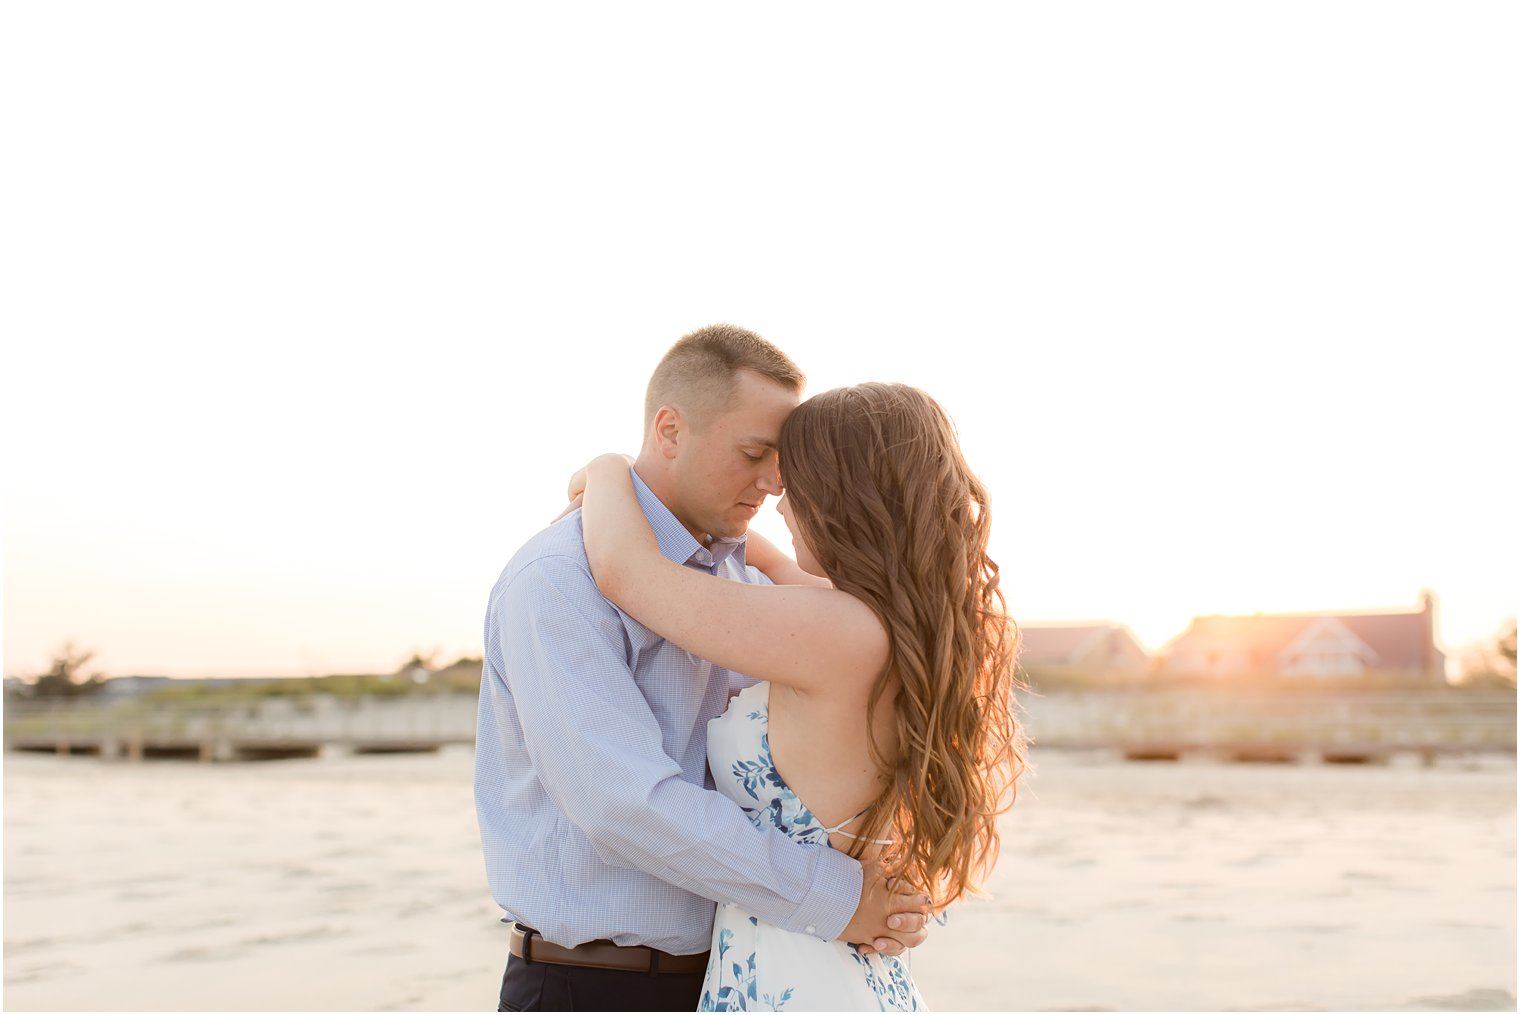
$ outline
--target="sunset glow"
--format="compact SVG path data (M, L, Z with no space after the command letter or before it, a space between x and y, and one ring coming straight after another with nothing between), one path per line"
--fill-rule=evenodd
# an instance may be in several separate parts
M97 32L7 58L47 99L7 111L8 135L33 157L12 168L11 334L0 401L4 456L4 673L35 674L67 638L94 649L107 674L270 675L391 671L414 650L478 656L487 590L518 545L559 511L569 472L600 451L637 449L644 380L666 346L691 328L726 320L762 332L808 371L810 392L870 379L915 383L944 403L994 497L994 551L1018 619L1122 621L1154 650L1199 614L1412 608L1424 588L1437 595L1436 637L1448 654L1494 633L1516 607L1513 299L1519 162L1500 75L1512 62L1500 33L1470 32L1463 9L1378 9L1375 47L1355 7L1316 8L1316 26L1206 7L1113 8L1107 31L1092 34L1074 11L999 8L1003 31L871 18L857 103L840 99L826 53L778 22L739 50L692 47L678 35L625 49L617 13L585 40L585 79L533 47L534 24L502 9L500 31L456 32L444 10L424 20L374 11L359 49L343 16L318 6L299 39L251 16L225 49L184 50L134 7L96 8ZM1251 46L1194 47L1186 29L1198 15L1241 18ZM384 54L401 39L417 61L402 74ZM772 501L755 526L786 545ZM348 52L342 81L327 74L330 47ZM74 30L61 18L31 28L63 38Z

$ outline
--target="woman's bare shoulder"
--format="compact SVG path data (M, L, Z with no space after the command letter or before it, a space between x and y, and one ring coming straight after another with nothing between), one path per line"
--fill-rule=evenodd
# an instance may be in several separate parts
M832 588L809 588L818 600L817 615L810 626L821 664L829 666L838 679L872 685L887 663L890 647L890 637L880 617L868 603L851 593Z

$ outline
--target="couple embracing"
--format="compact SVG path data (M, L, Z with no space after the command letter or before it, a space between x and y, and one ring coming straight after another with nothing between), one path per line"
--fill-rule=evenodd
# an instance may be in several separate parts
M477 740L475 794L490 887L511 928L499 1010L916 1010L924 1007L903 952L925 940L929 915L974 888L997 856L996 817L1008 808L1024 758L1012 699L1016 637L987 548L990 519L986 491L965 463L947 416L919 389L871 382L799 400L805 377L780 350L748 330L721 324L682 337L661 360L648 385L639 457L601 456L572 478L573 510L527 542L506 567L489 597ZM795 560L747 528L773 494L791 534Z

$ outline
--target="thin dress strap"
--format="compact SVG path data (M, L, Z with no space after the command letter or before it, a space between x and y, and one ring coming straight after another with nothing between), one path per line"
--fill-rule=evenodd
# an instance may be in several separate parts
M839 834L859 841L862 837L843 830L844 826L849 824L864 816L871 808L867 808L833 827L825 827L824 832L831 834ZM894 845L896 840L871 839L864 839L870 843L884 845Z

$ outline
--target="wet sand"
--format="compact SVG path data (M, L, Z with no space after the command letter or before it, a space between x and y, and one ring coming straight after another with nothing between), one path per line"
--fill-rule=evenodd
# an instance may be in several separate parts
M1155 1009L1514 1010L1516 985L1516 785L1514 756L1365 767L1128 763L1103 755L1049 751L1004 826L1005 856L990 886L994 898L959 906L912 960L925 1000L939 1010ZM10 754L4 760L4 999L6 1010L493 1010L506 936L485 885L471 798L471 753L461 748L435 756L355 757L218 766L170 762L131 764Z

